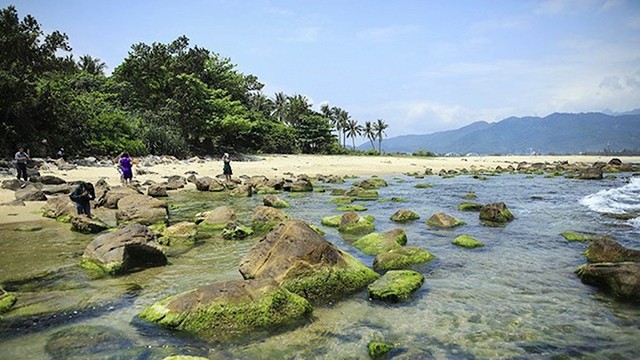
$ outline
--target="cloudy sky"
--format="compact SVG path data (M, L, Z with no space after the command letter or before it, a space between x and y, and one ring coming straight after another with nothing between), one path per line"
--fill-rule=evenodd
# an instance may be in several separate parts
M510 0L461 1L381 0L223 0L177 1L173 0L99 1L73 0L0 0L2 8L14 3L20 16L32 14L46 32L57 30L68 34L74 55L90 54L106 63L109 72L121 63L134 43L167 43L184 34L196 45L228 58L244 73L256 75L265 86L264 91L269 97L278 92L307 95L317 110L324 103L343 108L362 123L380 118L389 123L388 136L423 134L457 128L478 120L497 121L510 116L545 116L553 112L624 111L640 108L640 0L548 0L544 1Z

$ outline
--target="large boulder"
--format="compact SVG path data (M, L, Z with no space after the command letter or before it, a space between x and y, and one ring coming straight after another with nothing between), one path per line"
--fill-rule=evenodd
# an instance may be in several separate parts
M578 179L587 180L598 180L603 179L603 172L602 167L598 167L594 166L595 167L591 167L581 170L579 173L577 177Z
M482 207L480 211L479 218L486 224L492 226L499 226L511 221L515 218L503 202L496 203L488 204Z
M373 264L374 270L381 273L391 270L408 269L416 265L423 264L435 259L435 256L425 250L418 247L408 246L403 246L401 248L378 254L375 258Z
M412 220L416 220L420 218L419 214L418 214L414 211L407 209L401 209L397 211L389 218L393 221L396 222L404 223Z
M436 212L426 222L428 226L439 228L451 228L466 224L464 222L460 221L449 215L441 212Z
M584 253L588 261L592 263L611 262L635 262L640 263L640 251L626 248L610 238L603 237L603 238L594 239L590 244Z
M212 210L197 214L196 215L196 220L199 224L199 228L206 231L210 231L221 230L225 228L229 222L234 222L238 219L236 213L230 206L221 206Z
M319 235L307 223L296 220L291 220L281 224L261 239L241 261L239 269L245 279L254 279L268 278L273 279L287 289L308 299L324 299L341 297L359 290L366 286L377 278L377 274L350 255L342 251Z
M148 187L147 191L147 195L153 197L168 197L168 191L167 193L168 188L167 184L161 184L153 184Z
M46 201L47 199L46 194L38 187L32 184L27 184L26 186L16 190L14 194L17 200L28 201Z
M71 219L77 212L75 204L70 200L68 196L58 196L50 197L45 204L41 210L44 217L56 219L58 221L67 223L71 221Z
M640 300L640 263L634 262L620 262L618 263L603 263L587 264L579 268L576 272L583 283L599 287L619 298L632 300L636 301Z
M57 185L64 184L67 182L63 179L52 175L43 175L45 176L40 176L35 178L34 180L43 184L48 185Z
M140 194L134 194L123 197L117 203L116 219L119 224L138 223L146 225L150 225L166 223L168 219L168 208L167 203L152 197Z
M132 187L117 186L109 189L102 188L104 194L100 195L97 190L96 192L97 202L98 206L103 206L110 209L118 209L118 202L123 198L130 195L141 194L136 188Z
M216 283L170 297L156 303L148 307L138 315L141 319L173 329L187 332L199 337L210 338L219 338L232 333L244 333L261 329L285 325L294 324L312 312L312 307L306 299L274 284L269 278L259 280L237 280Z
M372 233L364 236L355 241L353 245L367 255L375 255L395 249L397 249L406 244L407 240L407 237L404 230L398 228L382 233Z
M7 189L13 191L20 189L21 185L26 183L18 179L6 179L8 180L3 180L2 183L1 188L3 189Z
M194 183L195 183L196 189L200 191L209 191L209 188L213 181L214 180L210 177L206 176L205 177L197 178Z
M71 230L74 231L86 234L96 234L109 229L109 225L106 224L100 220L95 218L90 218L84 215L75 215L71 217Z
M131 224L117 231L100 235L88 244L83 254L80 265L91 272L95 276L102 276L108 274L115 275L125 273L137 269L167 265L167 259L152 230L142 224Z
M259 206L255 208L252 218L252 228L255 232L260 233L264 233L270 230L282 222L288 219L287 214L283 210L271 207L265 206Z
M362 235L367 234L373 232L375 228L374 219L371 215L361 216L354 212L350 211L340 216L340 221L338 227L339 232L347 234L358 235Z
M379 279L368 286L367 290L368 296L372 299L381 300L395 303L405 301L416 291L421 287L424 281L424 276L416 271L408 270L393 270L387 272Z

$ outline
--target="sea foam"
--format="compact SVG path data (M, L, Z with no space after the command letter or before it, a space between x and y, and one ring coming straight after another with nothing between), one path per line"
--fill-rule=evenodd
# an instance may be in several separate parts
M602 190L594 194L588 195L581 199L580 203L593 211L601 213L611 213L620 214L640 212L640 177L633 177L628 184L615 189Z

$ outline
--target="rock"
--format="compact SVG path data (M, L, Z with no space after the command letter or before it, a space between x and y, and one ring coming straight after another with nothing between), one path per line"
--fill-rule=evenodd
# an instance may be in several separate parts
M104 190L102 195L98 195L99 193L97 188L96 195L97 199L96 201L98 206L103 206L110 209L118 209L118 202L123 198L130 195L140 194L136 189L132 187L116 186L105 191L103 187L99 187Z
M357 200L375 200L379 198L379 196L378 192L374 189L365 189L358 187L355 186L345 192L345 195L353 198Z
M513 220L514 218L513 214L509 211L507 207L502 201L498 203L494 203L483 206L480 212L479 218L486 224L491 226L495 225L499 226Z
M403 209L396 211L390 218L392 221L397 222L404 223L412 220L416 220L420 218L420 216L415 212L411 210L407 209Z
M342 297L359 290L366 286L378 277L373 271L362 264L352 256L342 251L319 235L306 223L296 220L291 220L281 224L266 235L256 244L242 260L239 268L240 272L245 279L253 279L270 278L290 291L310 299L325 299Z
M252 228L255 232L260 233L264 233L270 230L277 225L284 221L288 219L287 214L283 211L279 209L274 208L265 206L258 206L254 211L252 219Z
M432 254L425 250L417 247L407 246L400 247L401 248L377 255L374 260L373 265L374 270L378 272L385 272L389 270L407 269L414 265L421 264L431 261L436 258Z
M148 187L147 191L147 195L153 197L168 197L167 189L168 189L167 185L165 184L153 184Z
M16 200L18 199L3 203L0 204L2 206L26 206L26 205L23 200Z
M466 224L464 222L460 221L449 215L441 212L437 212L428 219L426 223L428 226L440 228L450 228Z
M45 185L42 187L42 191L47 195L65 194L69 194L71 191L71 186L67 184L60 184L56 185Z
M577 232L571 231L566 231L560 234L560 235L564 237L567 241L573 241L584 242L591 241L599 239L605 239L614 240L607 235L602 235L590 233Z
M612 158L608 163L608 165L618 166L622 166L623 164L621 160L617 158Z
M210 231L221 230L225 228L229 222L235 222L237 218L235 211L231 207L227 206L221 206L209 211L202 213L196 214L196 223L199 219L203 219L198 224L199 228L203 230Z
M56 219L58 221L67 223L70 222L71 218L77 214L76 205L67 197L69 196L57 196L49 198L46 203L41 210L44 217Z
M286 183L282 186L284 191L295 192L312 192L313 190L313 186L310 180L304 178L300 178L295 181L291 183Z
M213 181L214 180L210 177L204 176L206 177L197 178L195 181L195 185L197 190L202 191L209 191L210 186Z
M278 196L274 195L265 195L263 199L263 203L265 206L277 208L289 208L290 204L286 201L279 198Z
M368 345L368 350L370 358L376 360L380 359L384 359L387 354L395 348L394 344L390 344L385 342L375 341L371 341Z
M184 221L170 226L165 229L162 234L162 237L158 239L158 242L163 245L172 246L185 246L189 247L195 245L197 233L197 225L192 222L188 222Z
M119 224L134 223L139 223L145 225L152 225L162 223L166 223L168 220L168 208L167 203L152 197L140 194L134 194L132 195L128 195L120 199L117 204L116 219Z
M7 292L1 287L0 288L0 315L4 313L9 311L14 305L17 301L17 300L16 296L11 293Z
M238 185L238 186L231 190L229 194L231 195L229 196L240 197L251 197L253 193L253 188L249 185Z
M36 181L34 182L39 182L46 185L57 185L66 184L66 182L64 179L51 175L43 175L45 176L40 176L34 179Z
M108 358L111 353L124 348L129 348L135 344L128 338L124 332L106 326L86 325L76 325L53 333L46 342L45 349L46 353L54 360L61 359L71 359ZM106 354L102 356L96 355L103 352Z
M626 248L610 238L600 238L592 241L584 253L588 261L592 263L611 262L635 262L640 263L640 251Z
M355 204L348 204L350 205L345 205L338 207L338 211L354 212L357 211L366 211L368 210L367 207L361 205Z
M392 270L387 272L379 279L368 286L367 291L369 298L373 299L386 301L395 303L407 300L411 294L418 290L422 285L424 281L424 276L416 271L408 270Z
M216 283L170 297L148 307L138 315L142 319L172 329L184 331L197 336L207 338L212 338L231 333L244 333L264 328L271 328L295 323L312 313L312 307L306 299L274 284L269 278L260 280L236 280Z
M460 235L452 240L452 244L462 247L469 248L483 247L485 244L468 235Z
M125 273L135 269L167 265L167 259L156 239L155 234L146 226L139 224L131 224L114 232L97 236L85 249L80 265L91 272L94 276L113 275Z
M576 272L583 283L599 287L613 294L615 297L637 301L640 300L640 263L636 262L619 262L617 263L604 263L586 264L579 268Z
M339 232L348 234L357 235L362 235L367 234L373 232L375 228L374 219L372 216L366 216L362 217L354 212L347 212L340 217L340 222L338 228Z
M17 200L28 201L46 201L47 197L43 191L37 187L29 183L26 187L16 190L14 194Z
M331 216L323 217L321 220L321 224L327 226L332 227L336 227L336 228L340 226L340 222L342 215L334 215L336 216Z
M482 209L483 205L475 203L465 202L466 203L462 203L458 206L458 210L463 211L479 211Z
M7 189L13 191L20 189L21 185L26 183L20 180L16 179L9 179L7 180L3 180L2 182L2 186L0 186L4 189Z
M109 229L108 225L98 219L92 218L82 215L75 215L71 217L71 230L74 231L86 234L96 234Z
M221 192L227 189L224 183L223 182L216 179L212 179L211 183L210 183L208 191L213 192Z
M353 184L354 186L359 187L363 189L377 189L383 187L387 187L388 183L383 179L375 176L372 177Z
M601 167L597 167L593 167L587 168L580 171L577 177L578 179L587 180L598 180L603 179L603 171Z
M381 233L372 233L364 236L355 241L353 245L367 255L375 255L392 250L397 249L406 244L407 240L407 237L404 231L400 228Z
M254 232L253 230L243 225L231 222L222 230L221 236L225 239L231 240L232 239L243 239L253 234Z

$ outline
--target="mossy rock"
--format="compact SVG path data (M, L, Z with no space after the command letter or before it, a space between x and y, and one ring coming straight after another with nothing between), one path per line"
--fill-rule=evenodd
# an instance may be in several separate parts
M345 205L338 208L339 211L366 211L368 210L367 207L360 205L356 204L352 204L350 205Z
M266 206L272 207L280 209L285 208L289 208L290 204L286 201L282 199L275 195L268 195L263 198L263 204Z
M369 355L371 359L376 360L382 359L391 351L396 347L392 344L378 341L371 341L368 345L368 349Z
M420 183L415 185L415 188L420 189L429 188L433 187L433 185L428 183Z
M340 223L338 228L339 232L347 234L358 235L362 235L370 233L374 231L375 227L374 221L375 221L373 217L369 215L363 217L358 215L354 212L347 212L341 216Z
M325 234L325 233L322 229L315 225L311 224L309 224L309 226L313 231L322 236L326 235Z
M368 200L375 200L379 198L378 192L374 189L366 189L354 186L345 193L346 196L349 196L357 200L367 201Z
M470 200L477 199L477 196L475 192L471 191L469 192L462 197Z
M274 227L280 223L288 219L288 216L283 210L266 206L257 206L252 217L252 222L251 227L256 233L260 234L265 233L269 231Z
M334 215L336 216L331 216L323 217L321 220L321 224L325 226L334 227L339 228L342 215Z
M157 240L160 244L170 246L191 246L195 245L197 233L197 224L190 222L181 222L166 228L163 232L161 237Z
M397 211L389 218L393 221L396 222L404 223L410 221L419 219L420 217L417 213L411 210L407 209L401 209Z
M352 203L354 199L348 196L339 196L330 200L329 201L338 205L342 205Z
M355 241L353 245L367 255L375 255L392 250L397 249L406 244L407 241L407 237L405 233L402 229L396 229L382 233L372 233L364 236Z
M200 357L196 356L182 355L174 355L172 356L166 357L163 359L161 360L208 360L208 358Z
M480 211L484 205L475 203L467 202L463 202L465 203L461 203L458 207L458 210L463 211Z
M416 291L421 287L424 281L424 276L416 271L410 270L392 270L387 272L379 279L368 286L367 291L369 298L379 300L395 303L405 301Z
M460 221L449 215L441 212L437 212L430 217L427 221L426 224L431 227L442 228L450 228L460 226L465 224L464 222Z
M480 211L479 219L484 223L489 226L501 226L508 222L512 221L514 218L514 216L503 202L498 202L500 203L495 203L484 205Z
M247 226L230 223L221 233L222 237L229 240L234 239L243 239L247 237L252 235L254 232L252 229L247 227Z
M403 197L393 197L392 196L391 201L396 202L403 202L407 200Z
M108 355L100 356L95 356L101 353L110 354L121 349L131 348L134 344L133 341L127 337L125 333L116 329L104 326L78 325L58 331L52 334L45 345L45 350L52 359L81 359L108 358Z
M483 247L485 244L468 235L460 235L452 240L452 244L462 247L469 248Z
M354 187L355 186L365 189L377 189L383 187L387 187L388 185L389 184L385 180L381 178L376 176L372 176L371 178L360 181L361 182L354 183Z
M0 288L0 314L2 314L10 310L16 302L17 300L16 296L11 293L6 292L4 289Z
M312 312L312 307L306 299L287 290L283 287L273 284L272 280L235 280L208 285L197 289L169 297L148 307L138 315L142 319L169 328L186 332L199 337L214 338L231 333L241 334L261 329L295 323Z
M568 241L575 242L573 241L580 242L586 242L592 240L585 234L570 231L566 231L562 233L561 232L561 236L565 238Z
M81 258L79 262L79 266L84 269L91 278L95 279L110 276L118 275L123 273L123 262L114 262L107 264L103 264L98 261L86 258Z
M330 195L333 196L342 196L346 193L346 189L341 189L335 188L331 190Z
M401 248L384 253L378 254L375 258L373 264L374 270L381 273L391 270L408 269L415 265L426 263L436 258L426 250L417 247L409 246L403 246Z

